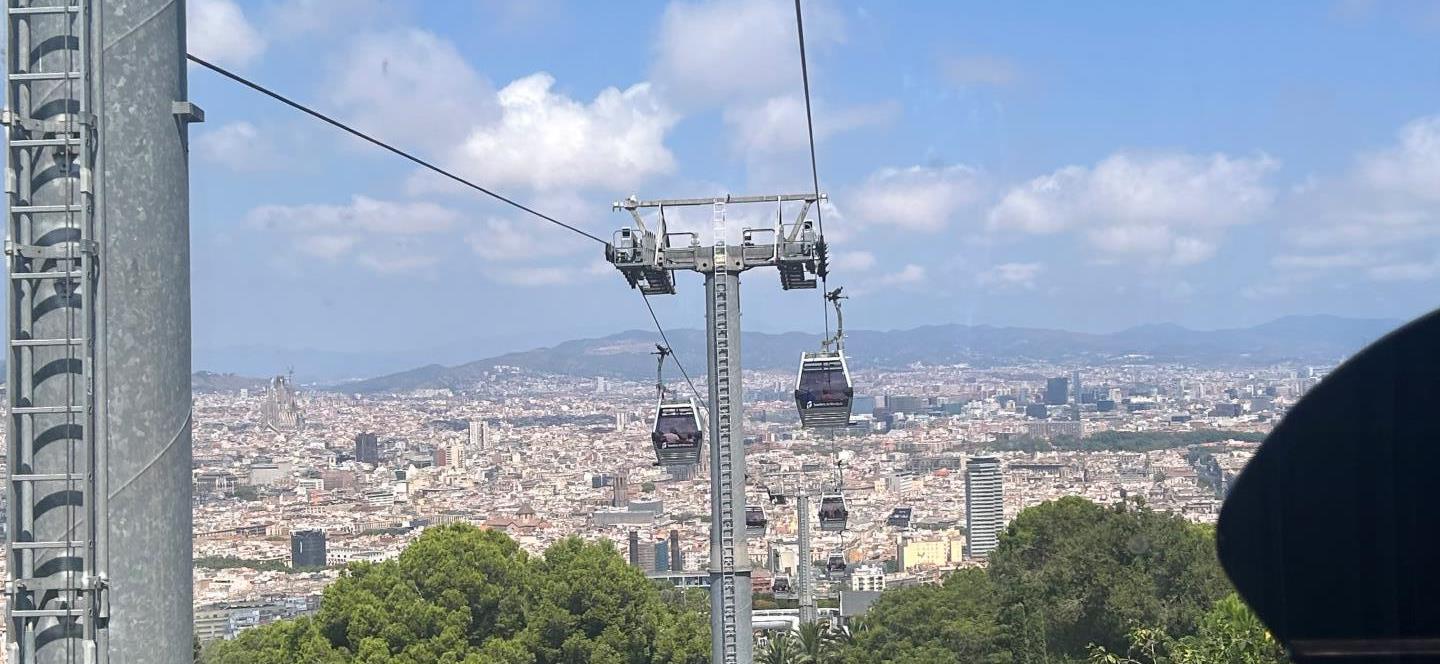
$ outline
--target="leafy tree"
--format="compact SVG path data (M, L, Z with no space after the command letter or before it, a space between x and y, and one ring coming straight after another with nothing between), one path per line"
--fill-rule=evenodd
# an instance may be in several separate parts
M990 556L989 574L1002 607L1000 617L1018 661L1084 660L1092 642L1113 651L1128 646L1131 625L1154 625L1170 633L1193 634L1202 616L1229 588L1216 559L1210 530L1176 517L1127 504L1108 509L1077 497L1067 497L1022 511L1002 535L999 547Z
M995 589L985 571L977 569L964 569L951 574L942 585L909 587L886 591L872 606L863 622L852 626L850 641L842 650L843 660L853 664L865 664L887 662L933 662L937 664L1003 663L1011 660L1003 642L1003 633L997 619L999 608L995 595Z
M312 618L283 621L244 632L233 641L214 643L201 653L204 664L430 664L702 664L708 657L708 628L688 596L679 593L677 602L662 601L659 591L638 570L626 565L609 542L594 544L571 538L553 545L540 559L527 556L513 540L498 532L457 524L429 529L393 561L350 564L337 581L325 590L319 612Z
M800 653L798 661L808 664L828 664L840 660L835 636L828 625L819 623L806 623L800 625L794 635L794 639Z
M1289 661L1279 643L1275 641L1254 613L1235 594L1220 599L1201 621L1197 633L1177 639L1156 628L1136 628L1130 633L1131 644L1123 657L1097 645L1092 647L1089 661L1093 664L1204 664L1212 662L1224 662L1236 664L1284 664Z
M800 664L800 653L794 636L789 632L780 632L770 637L758 654L760 664Z

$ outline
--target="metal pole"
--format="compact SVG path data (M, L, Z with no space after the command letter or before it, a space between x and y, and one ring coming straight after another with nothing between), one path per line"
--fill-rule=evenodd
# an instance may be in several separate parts
M816 622L818 614L815 602L813 586L813 560L811 550L811 534L808 492L802 490L796 499L798 538L797 586L799 619L801 624L808 624Z
M99 105L102 161L99 176L100 278L102 298L97 368L103 387L96 400L98 448L107 454L103 474L108 553L102 562L110 577L108 640L100 662L179 664L193 661L190 347L191 343L188 160L188 124L204 117L188 100L185 55L185 2L172 0L105 0L96 4L103 50L95 52L101 72Z
M706 273L707 316L711 445L711 542L710 546L712 661L718 664L751 664L753 645L751 610L751 573L746 545L744 475L745 467L741 399L739 274L726 269L727 263L724 236L720 234L715 251L715 270Z

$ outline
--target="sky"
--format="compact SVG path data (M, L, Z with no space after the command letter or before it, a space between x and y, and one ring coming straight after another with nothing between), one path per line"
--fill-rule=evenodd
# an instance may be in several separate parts
M1104 332L1164 321L1202 329L1255 325L1291 313L1408 319L1436 307L1440 287L1440 5L1426 2L869 2L804 0L820 185L832 200L821 212L834 257L830 286L845 286L851 328L892 329L947 323L1033 326ZM675 0L664 2L325 0L188 0L189 50L607 240L629 218L609 205L619 199L806 192L811 184L793 4L769 0ZM468 191L192 65L189 94L207 113L191 136L193 327L197 349L247 346L403 353L444 361L651 326L643 301L604 260L601 245ZM819 331L823 310L815 291L782 291L773 270L745 275L745 329ZM703 327L700 276L681 272L677 296L652 298L666 328ZM727 227L770 225L777 211L769 205L730 207ZM710 209L670 218L671 227L708 233Z

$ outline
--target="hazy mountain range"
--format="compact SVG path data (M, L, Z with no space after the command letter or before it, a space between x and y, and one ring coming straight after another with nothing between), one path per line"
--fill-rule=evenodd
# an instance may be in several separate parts
M847 334L847 354L853 368L900 367L916 364L964 364L987 366L1033 361L1083 365L1128 362L1172 362L1215 367L1257 366L1285 362L1323 364L1343 359L1402 323L1398 320L1345 318L1319 315L1287 317L1253 327L1201 331L1170 324L1145 325L1107 334L1015 327L939 325L892 331L854 331ZM639 379L653 377L653 358L649 355L657 339L655 332L636 330L598 338L567 341L554 346L504 354L452 366L432 364L364 380L342 382L334 387L345 392L368 393L473 385L484 372L503 364L547 373ZM743 361L748 369L789 369L795 367L800 353L818 346L815 335L800 333L772 334L748 331L742 338ZM705 372L705 336L702 330L683 329L667 331L681 361L695 379Z

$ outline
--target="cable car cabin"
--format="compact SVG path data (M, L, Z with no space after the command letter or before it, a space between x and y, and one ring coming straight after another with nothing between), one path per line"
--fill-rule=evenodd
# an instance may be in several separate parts
M780 493L775 492L767 487L767 495L770 502L775 505L783 505L787 504L786 496Z
M848 567L843 555L838 553L833 553L828 555L826 566L826 572L833 577L844 574Z
M842 531L846 529L848 517L848 511L845 505L843 497L839 495L824 495L821 499L819 511L820 530L825 531Z
M792 591L791 583L787 576L775 576L772 583L772 591L777 594L788 593Z
M912 516L912 507L901 506L894 508L890 515L888 516L887 521L888 526L903 528L908 528L910 524Z
M768 524L768 520L762 506L756 505L747 505L745 513L746 534L755 536L764 535Z
M681 466L699 463L703 439L701 420L698 408L693 401L663 402L658 405L652 440L658 463L662 466Z
M845 358L841 352L821 351L813 353L803 353L794 394L802 428L844 427L849 425L853 395L853 388Z

